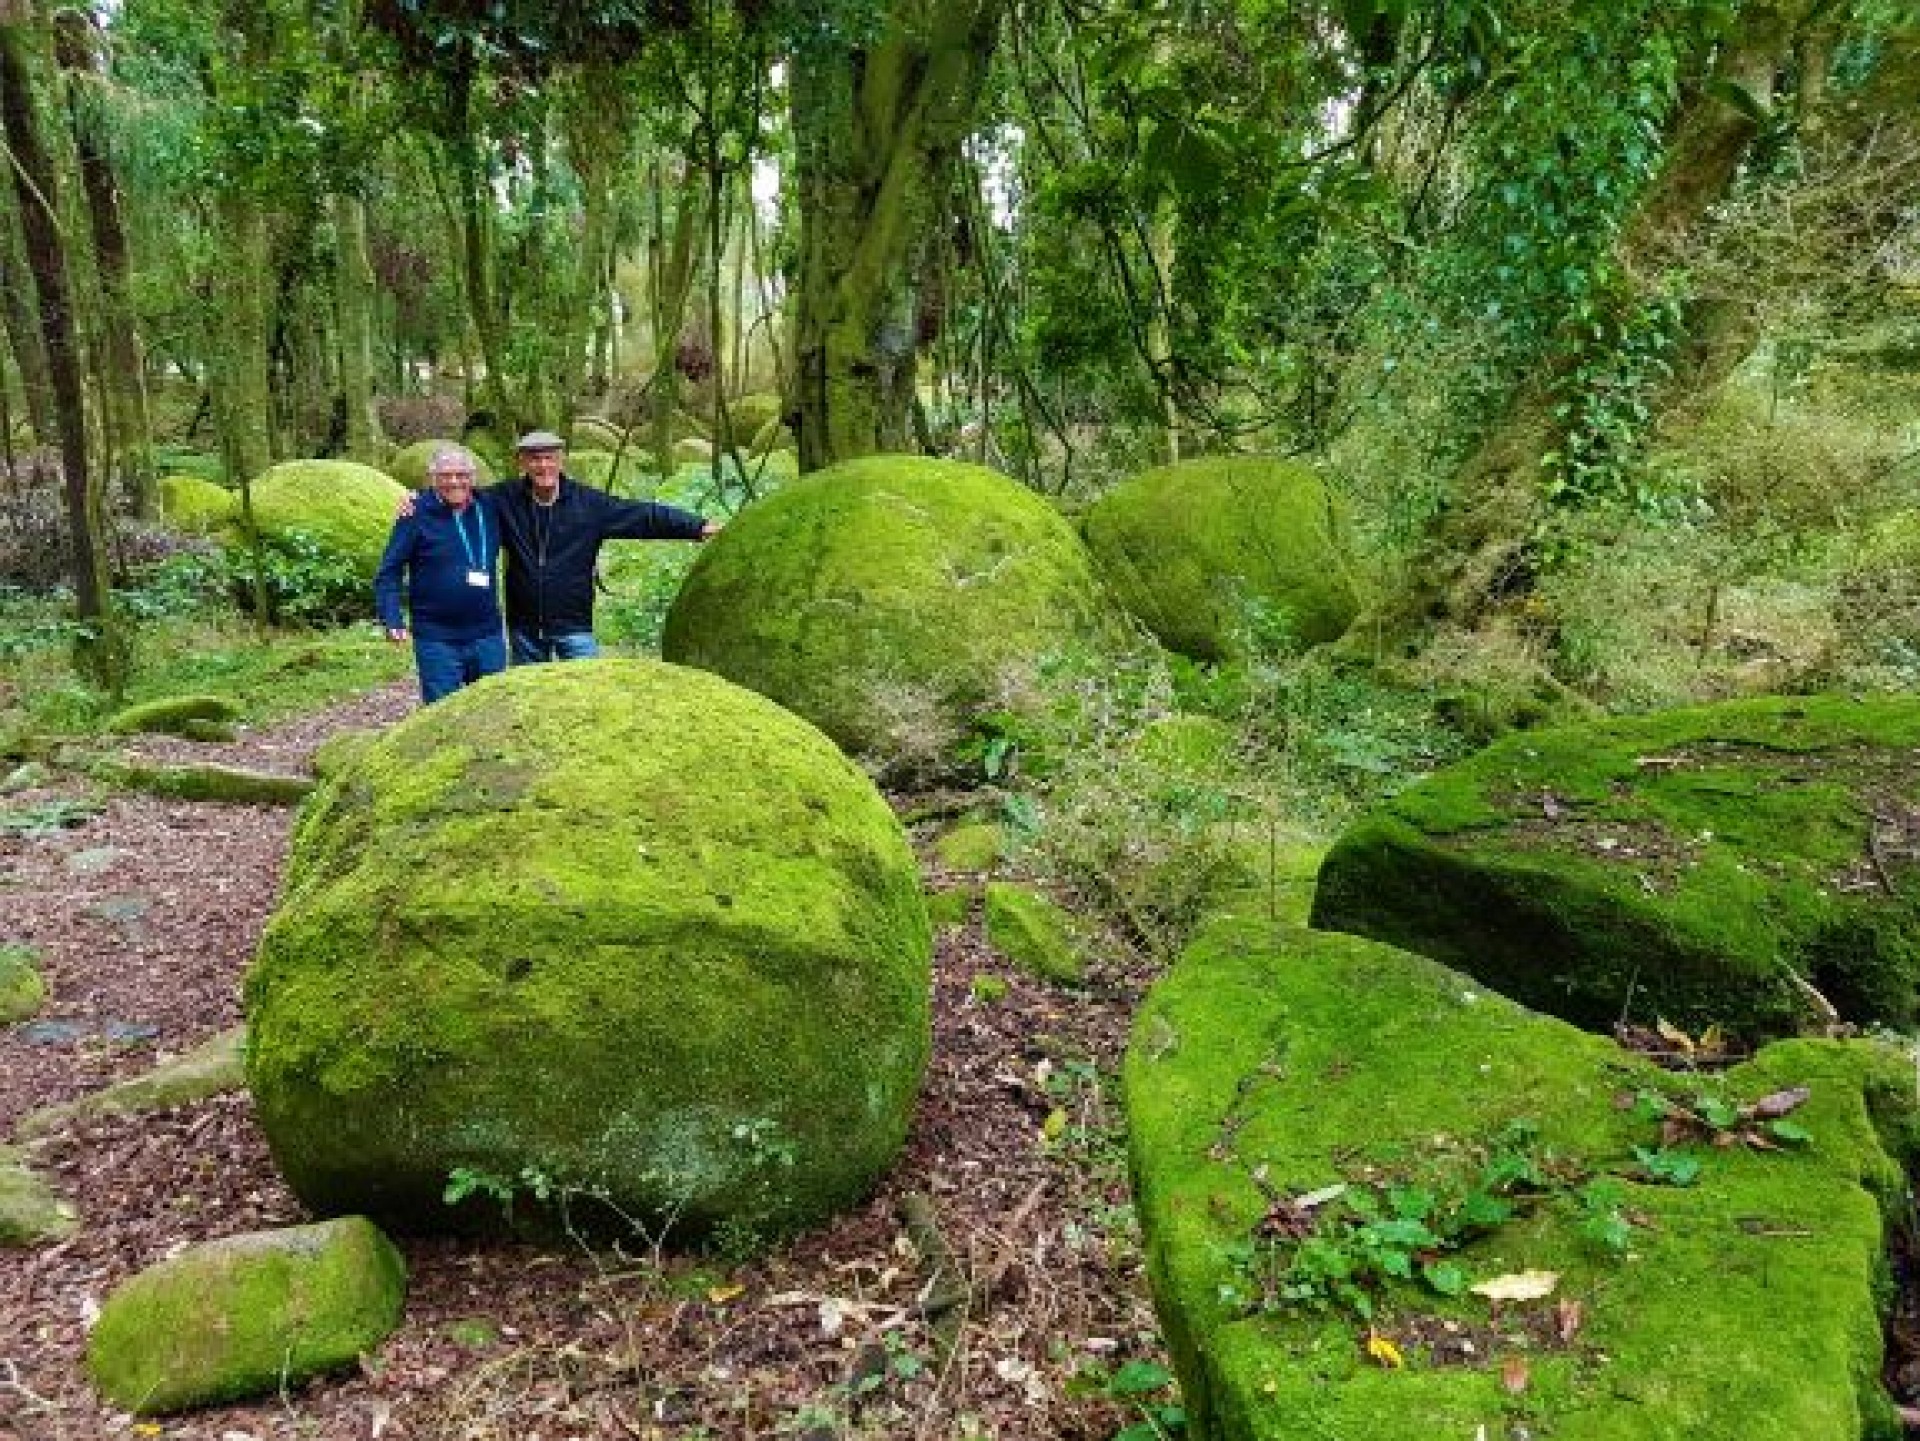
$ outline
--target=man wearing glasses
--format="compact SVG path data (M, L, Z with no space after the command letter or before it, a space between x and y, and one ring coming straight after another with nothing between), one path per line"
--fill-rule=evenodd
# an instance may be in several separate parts
M396 520L374 581L377 614L390 642L412 640L423 702L433 702L482 677L505 669L506 655L495 572L501 541L499 524L474 497L475 460L464 448L447 444L435 450L428 465L429 493ZM405 578L406 619L401 608L403 573Z

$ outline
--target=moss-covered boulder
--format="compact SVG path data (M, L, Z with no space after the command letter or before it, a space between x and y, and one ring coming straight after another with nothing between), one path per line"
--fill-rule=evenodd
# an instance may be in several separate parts
M750 439L756 440L770 426L778 427L785 412L784 400L777 392L753 392L728 402L728 417L732 426L732 432L737 441L744 444ZM768 448L756 446L756 450Z
M159 482L159 503L162 520L176 529L194 534L213 534L230 524L237 513L238 499L235 493L210 480L191 474L163 475Z
M603 450L586 450L571 452L566 459L566 473L585 484L622 496L635 497L652 485L653 475L644 466L648 458L643 451L631 447L621 455Z
M1039 497L985 467L915 457L876 456L813 472L743 511L700 554L667 618L662 653L746 684L813 721L850 751L901 774L945 759L980 711L1031 704L1035 672L1048 655L1105 639L1111 614L1083 546L1066 523Z
M1442 959L1523 1002L1594 1028L1661 1017L1695 1029L1717 1022L1744 1036L1780 1035L1828 1018L1822 998L1850 1020L1910 1023L1920 991L1920 700L1824 696L1747 700L1513 736L1436 774L1365 817L1338 839L1321 870L1312 923L1371 936Z
M31 947L15 943L0 944L0 1024L10 1024L27 1019L37 1014L45 1001L47 990L45 982L36 965L37 952Z
M395 451L387 460L383 468L392 479L409 490L418 490L429 486L427 468L435 451L445 445L458 443L442 439L427 439L414 442ZM486 459L475 453L477 484L487 484L496 478L492 467Z
M43 1178L29 1166L21 1150L0 1145L0 1247L25 1248L60 1240L72 1235L79 1225L77 1209L61 1198Z
M582 450L596 450L608 453L617 452L621 447L623 433L620 427L607 419L597 416L581 416L575 418L570 429L571 446L576 454Z
M292 805L304 799L314 786L308 777L207 763L172 765L102 759L89 767L89 773L102 782L125 789L139 790L176 799L235 804Z
M1336 502L1320 476L1304 464L1267 457L1192 460L1146 472L1109 492L1087 511L1082 528L1102 577L1118 599L1170 649L1201 660L1221 660L1244 653L1250 638L1262 645L1307 646L1339 638L1358 610Z
M1658 1441L1707 1436L1757 1441L1859 1441L1900 1435L1879 1377L1888 1223L1904 1210L1906 1152L1875 1127L1886 1112L1906 1113L1887 1133L1911 1134L1911 1061L1868 1045L1784 1041L1722 1078L1661 1073L1607 1041L1522 1009L1434 962L1359 938L1237 922L1207 930L1150 995L1137 1017L1124 1075L1130 1150L1155 1302L1174 1355L1195 1441L1420 1441L1527 1434L1565 1441ZM1775 1149L1662 1141L1651 1098L1738 1109L1801 1086L1810 1094L1790 1118L1803 1145L1763 1136ZM1492 1303L1471 1286L1511 1287L1537 1297ZM1642 1091L1649 1110L1617 1104Z
M1036 978L1062 985L1075 986L1085 982L1088 946L1078 920L1044 894L1018 884L995 881L985 886L984 927L986 938L996 951Z
M183 734L187 723L195 721L230 722L238 718L240 711L238 703L227 697L208 694L163 697L125 708L107 720L106 729L115 734L151 733Z
M543 1198L582 1224L606 1222L599 1200L650 1231L724 1229L733 1244L816 1221L857 1198L896 1155L929 1051L930 935L913 857L899 824L869 781L817 731L765 700L707 674L643 661L605 661L510 670L409 717L326 780L299 820L279 907L246 984L249 1079L272 1154L298 1195L321 1213L356 1210L417 1230L499 1221L492 1195L516 1190L514 1220L537 1223ZM456 1212L442 1198L456 1174L474 1196Z
M933 854L946 870L971 873L991 872L1000 864L1005 848L1005 837L1001 826L996 822L984 820L965 820L940 834L933 842Z
M283 540L294 534L307 536L327 551L348 561L372 580L406 488L383 472L346 460L300 460L274 466L255 479L250 486L253 520L264 538Z
M714 452L713 443L699 437L687 437L674 442L671 453L671 458L676 465L711 463Z
M139 1415L163 1414L221 1402L268 1395L317 1375L351 1366L392 1332L401 1319L406 1283L405 1262L389 1240L364 1218L347 1217L320 1224L233 1236L194 1247L133 1277L108 1296L89 1340L87 1366L95 1386L116 1406Z

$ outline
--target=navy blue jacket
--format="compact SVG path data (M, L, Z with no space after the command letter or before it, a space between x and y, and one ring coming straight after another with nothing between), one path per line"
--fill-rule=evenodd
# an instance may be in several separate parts
M374 581L375 605L382 625L392 630L405 624L401 617L401 577L405 574L406 605L414 634L429 640L468 642L500 632L499 596L495 576L502 535L496 508L476 500L459 516L430 488L414 494L415 514L396 520ZM485 571L489 581L485 587L468 584L468 571Z
M592 631L595 572L600 544L609 539L698 539L705 522L701 516L667 504L620 499L563 475L553 505L537 506L533 499L531 483L524 477L498 483L479 493L494 509L508 557L505 582L506 618L513 629L542 637Z

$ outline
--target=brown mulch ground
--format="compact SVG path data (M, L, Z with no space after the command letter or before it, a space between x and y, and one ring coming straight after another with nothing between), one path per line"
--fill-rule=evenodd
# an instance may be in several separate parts
M1107 1438L1139 1416L1090 1383L1132 1357L1160 1358L1127 1200L1112 1079L1145 969L1116 949L1083 992L1061 992L1011 973L968 928L943 934L935 960L935 1053L905 1155L875 1196L855 1214L736 1270L694 1257L601 1255L449 1241L403 1241L412 1276L405 1324L359 1371L267 1402L140 1424L101 1405L81 1373L87 1325L116 1283L187 1244L304 1218L272 1167L244 1095L157 1115L95 1122L35 1147L30 1158L81 1211L84 1226L66 1243L0 1254L0 1441L83 1441L126 1434L260 1441L270 1438L497 1438L501 1441L750 1437ZM0 1136L28 1111L138 1072L236 1022L240 977L275 898L291 812L112 795L96 813L52 825L87 790L76 782L0 799L0 811L52 817L40 832L0 831L0 939L35 947L52 996L36 1023L0 1029ZM225 747L143 740L142 753L297 772L316 743L340 729L384 723L411 708L410 686L398 686ZM943 1277L909 1235L901 1214L908 1197L928 1200L953 1264ZM1010 982L1005 999L980 1000L972 980L988 971ZM951 1290L959 1307L929 1314L928 1299Z

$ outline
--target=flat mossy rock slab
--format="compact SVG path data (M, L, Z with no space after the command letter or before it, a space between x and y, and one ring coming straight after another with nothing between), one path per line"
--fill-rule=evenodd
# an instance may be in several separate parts
M941 765L979 712L1023 705L1043 659L1067 649L1101 645L1110 636L1114 613L1094 578L1089 556L1069 525L1041 498L992 470L956 462L888 455L847 462L803 477L745 510L702 550L667 617L662 647L665 657L708 669L769 696L820 726L850 752L898 775Z
M147 1113L188 1105L216 1096L245 1089L244 1028L238 1025L216 1035L191 1050L140 1075L122 1080L70 1101L50 1105L28 1113L15 1128L21 1138L34 1138L63 1130L76 1122L103 1116Z
M62 1199L40 1175L30 1168L20 1150L0 1145L0 1247L31 1247L63 1239L75 1233L79 1224L76 1208Z
M236 804L292 805L301 802L312 789L314 782L306 777L208 763L169 765L119 760L101 760L88 767L97 779L124 789L140 790L174 799Z
M1137 1016L1123 1076L1132 1164L1154 1298L1174 1356L1195 1441L1424 1441L1526 1434L1562 1441L1856 1441L1900 1435L1879 1377L1889 1218L1904 1211L1905 1175L1875 1126L1881 1107L1904 1112L1887 1130L1911 1135L1911 1059L1864 1043L1783 1041L1722 1078L1673 1077L1601 1039L1514 1005L1432 961L1360 938L1232 921L1206 929L1153 991ZM1453 1300L1409 1280L1375 1292L1372 1326L1406 1361L1391 1369L1367 1355L1368 1327L1352 1312L1281 1299L1300 1235L1345 1213L1336 1185L1461 1195L1518 1127L1554 1184L1442 1258L1458 1266L1467 1287L1538 1270L1559 1277L1551 1296L1499 1308L1464 1289ZM1615 1101L1641 1087L1684 1096L1692 1085L1744 1104L1796 1085L1812 1093L1794 1117L1813 1139L1776 1152L1698 1147L1699 1178L1687 1188L1642 1182L1633 1147L1658 1147L1657 1125ZM1634 1218L1622 1256L1586 1236L1575 1188L1607 1176L1620 1216ZM1475 1349L1436 1362L1432 1345L1452 1334Z
M87 1363L94 1384L110 1402L137 1415L161 1414L275 1393L317 1375L351 1366L395 1329L402 1315L406 1282L405 1262L390 1241L364 1217L346 1217L319 1224L234 1236L196 1246L133 1277L108 1296L90 1338Z
M15 943L0 944L0 1024L11 1024L28 1019L38 1013L47 997L46 983L36 964L37 952L31 947Z
M264 537L283 541L296 534L307 536L328 552L351 563L370 580L376 570L406 488L385 473L355 462L336 460L300 460L277 465L260 474L249 486L254 523Z
M241 709L235 700L224 696L204 694L164 697L125 708L109 719L105 729L114 734L148 733L181 734L190 722L230 722L238 718Z
M524 1187L570 1204L573 1219L590 1220L596 1197L647 1227L696 1234L727 1225L732 1242L812 1223L856 1200L896 1156L929 1052L930 931L906 834L870 781L813 728L759 696L704 673L652 662L606 660L511 669L413 715L352 758L323 784L297 823L283 896L246 983L249 1081L272 1153L297 1194L320 1213L358 1211L416 1230L498 1223L488 1190ZM488 1181L457 1211L442 1198L455 1172ZM514 1198L514 1222L538 1220L537 1196Z
M1171 650L1200 660L1221 660L1244 654L1250 633L1267 645L1282 639L1297 649L1339 638L1359 608L1335 500L1318 473L1302 463L1272 458L1203 458L1151 470L1114 488L1087 510L1082 529L1103 579L1119 600Z
M427 469L435 452L443 446L462 443L443 439L426 439L411 443L394 452L385 463L382 469L394 480L408 490L419 490L430 486ZM477 483L487 484L496 478L492 467L485 458L475 454Z
M1909 1024L1915 1017L1920 956L1920 700L1822 696L1749 700L1513 736L1405 791L1341 835L1321 870L1312 924L1372 936L1443 960L1518 1000L1593 1028L1663 1018L1695 1030L1716 1022L1749 1038L1790 1033L1825 1018L1808 982L1848 1020Z
M163 475L159 482L159 505L161 517L168 525L191 534L214 534L233 521L237 512L238 499L235 493L212 481L197 475Z
M984 933L995 950L1038 979L1069 986L1084 983L1087 963L1086 943L1077 919L1044 894L1010 882L989 882L985 888Z

